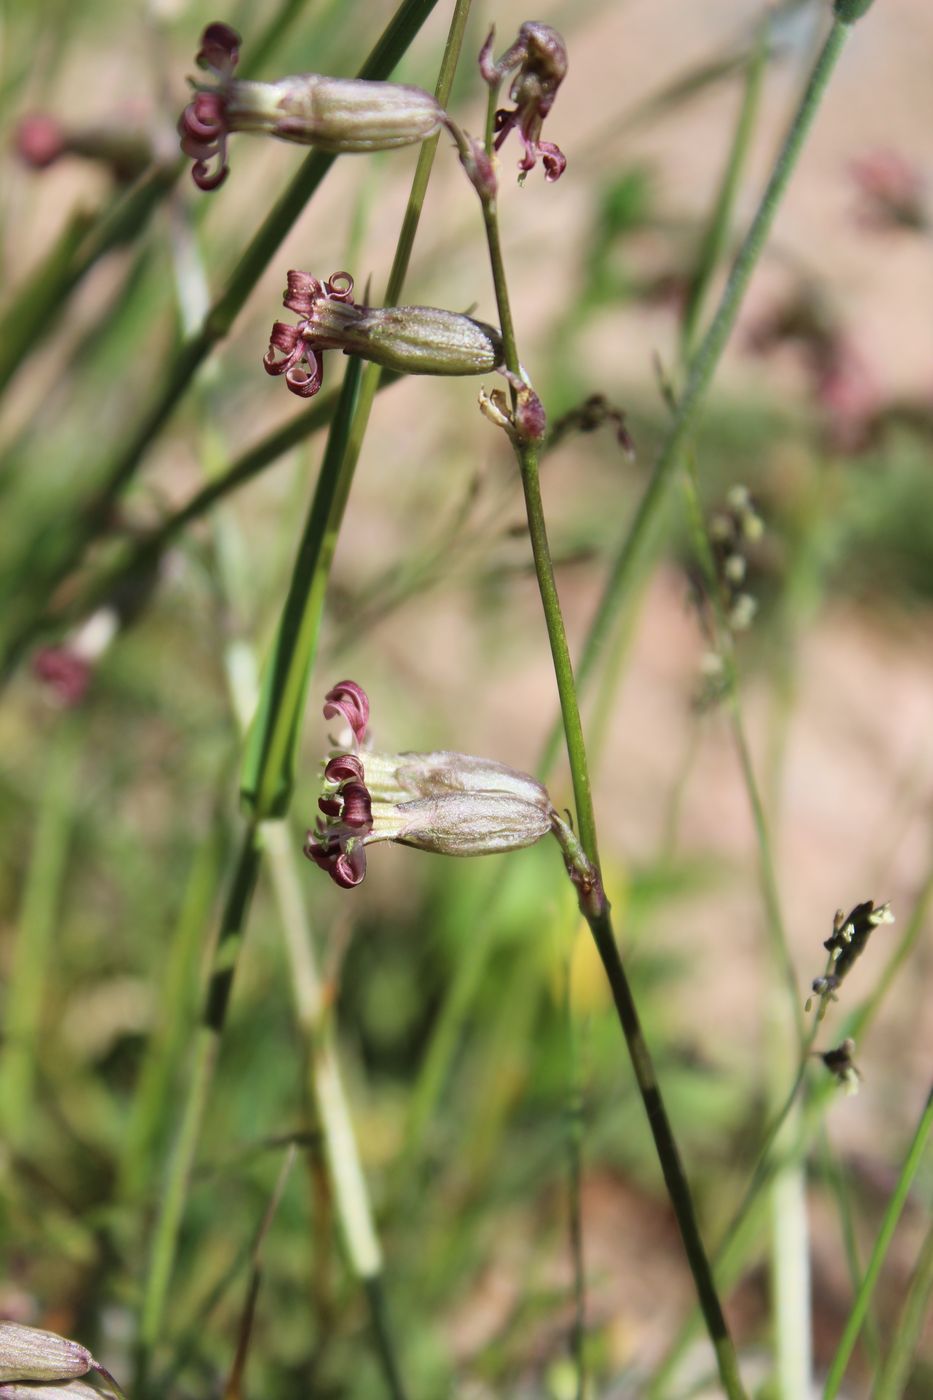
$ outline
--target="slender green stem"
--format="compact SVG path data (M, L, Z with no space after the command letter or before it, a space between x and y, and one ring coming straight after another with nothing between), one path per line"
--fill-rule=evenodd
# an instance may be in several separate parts
M521 473L529 533L560 700L563 728L570 766L581 848L596 878L581 899L581 908L589 925L607 975L663 1173L714 1350L723 1386L730 1398L744 1395L735 1353L701 1237L689 1185L662 1098L657 1078L613 931L609 907L600 883L596 822L584 738L570 654L549 547L540 486L537 449L517 433L513 440ZM514 377L520 370L501 246L495 197L480 195L507 367Z
M908 1150L894 1190L889 1200L867 1267L828 1374L824 1389L824 1400L832 1400L837 1394L844 1377L847 1366L865 1318L869 1304L903 1207L922 1158L933 1123L933 1090L931 1090Z
M6 992L6 1024L0 1060L0 1120L6 1142L21 1151L35 1121L33 1110L34 1085L42 1039L42 1013L48 973L56 964L53 946L62 903L62 891L75 821L76 791L84 726L78 715L61 715L47 754L47 771L38 809L33 847L26 877Z
M695 460L691 452L685 454L684 486L691 539L702 572L713 617L717 651L721 660L733 735L754 824L758 851L760 884L774 961L784 978L800 1044L806 1039L806 1026L796 973L785 928L767 818L749 747L743 718L733 644L720 593L720 584L701 506Z
M270 669L246 755L242 786L244 795L262 819L286 811L290 800L298 730L316 649L333 556L381 375L380 367L351 358L340 400L283 614L273 665ZM422 145L386 289L385 301L392 305L401 293L438 143L437 136ZM471 0L457 0L435 92L442 105L447 101L462 45Z
M772 23L772 17L769 13L761 25L746 72L741 106L724 172L710 220L700 246L686 301L681 330L681 359L688 364L693 353L702 311L711 282L726 252L737 194L749 152L760 105L761 90L769 52Z
M906 1394L913 1358L929 1313L930 1298L933 1293L933 1223L931 1223L924 1240L903 1308L894 1330L891 1350L876 1380L873 1391L874 1400L898 1400Z
M656 542L665 505L685 447L696 427L696 422L710 384L732 330L747 287L762 252L776 214L851 27L837 17L819 55L750 228L738 252L715 315L691 363L684 391L652 472L652 476L614 560L588 633L577 669L578 686L583 691L606 644L622 602ZM550 770L561 742L559 726L554 727L545 750L545 770Z
M571 1350L576 1370L576 1400L584 1400L587 1386L586 1375L586 1276L583 1241L582 1212L583 1147L584 1127L583 1084L577 1041L578 1034L574 1019L571 988L571 969L568 961L565 971L565 1021L567 1029L568 1054L567 1119L569 1237L574 1279L574 1315L571 1331Z
M228 1008L237 958L259 869L260 851L256 825L250 825L244 833L213 954L192 1067L185 1093L185 1101L178 1134L169 1164L153 1235L141 1316L139 1346L139 1391L144 1392L151 1359L162 1332L163 1318L187 1193Z
M81 558L86 547L108 523L113 502L132 480L148 448L162 430L199 369L215 346L225 337L265 269L334 162L335 155L312 150L294 178L272 208L233 269L223 291L208 312L200 328L186 339L170 361L158 393L131 434L102 472L97 490L66 531L56 530L43 549L41 537L37 541L37 557L43 561L21 617L15 615L8 629L3 658L4 672L14 666L36 634L50 593ZM438 0L404 0L359 72L360 78L386 79L436 5ZM42 535L48 535L48 526L43 524Z

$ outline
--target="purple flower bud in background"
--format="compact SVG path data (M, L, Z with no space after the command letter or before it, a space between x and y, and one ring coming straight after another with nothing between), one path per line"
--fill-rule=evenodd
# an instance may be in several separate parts
M313 397L323 383L323 350L334 349L357 355L403 374L467 375L491 372L501 365L503 357L501 338L493 327L463 315L438 308L422 307L369 308L352 301L353 279L347 272L337 272L325 283L302 271L290 270L283 305L300 316L297 326L275 321L263 365L269 375L284 375L288 388L299 397Z
M499 853L531 845L552 830L555 815L548 793L535 779L495 761L448 751L425 753L384 754L368 752L335 755L325 764L317 825L307 836L304 853L344 889L361 884L366 872L365 847L379 841L390 841L441 854L467 856ZM343 681L328 692L324 709L326 719L342 713L357 736L365 731L370 708L364 691L353 681Z
M926 185L921 171L898 152L891 150L874 150L851 162L850 173L861 197L857 218L862 227L874 232L923 231L931 226L926 204Z
M494 29L490 33L479 55L480 72L490 87L497 88L509 72L516 71L508 95L516 105L513 111L497 110L495 121L495 148L498 152L512 128L517 128L525 153L519 165L523 177L542 158L547 182L555 182L566 168L566 159L559 147L541 139L542 123L549 113L568 66L566 47L560 34L550 26L534 21L523 23L515 42L497 62L492 59Z
M66 156L79 157L107 167L115 180L126 183L135 179L154 159L153 145L139 121L122 116L96 126L75 128L66 126L56 117L48 113L37 112L23 116L16 129L13 144L19 159L33 170L45 170Z
M447 117L432 94L413 86L309 74L287 77L273 83L236 80L233 75L239 58L240 35L224 23L210 24L203 33L196 63L216 80L216 86L197 83L194 97L184 110L178 124L182 151L195 161L192 172L195 183L203 190L214 190L225 180L228 170L226 155L227 136L234 131L251 131L336 153L362 153L396 148L424 140L436 133Z

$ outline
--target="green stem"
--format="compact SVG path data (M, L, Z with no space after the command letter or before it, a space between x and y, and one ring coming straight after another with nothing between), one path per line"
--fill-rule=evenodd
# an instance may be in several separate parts
M587 635L577 670L580 691L587 685L595 665L605 647L620 605L657 539L663 511L685 447L696 426L696 420L734 324L747 287L848 34L851 25L836 18L819 55L754 218L737 255L714 318L690 365L687 381L646 490L617 553ZM549 772L559 748L560 730L556 725L546 745L544 769Z
M608 903L600 885L596 822L584 738L572 666L549 547L540 486L537 449L516 435L514 443L522 480L530 539L560 701L563 727L572 779L581 847L596 876L594 888L580 901L605 969L660 1162L714 1350L723 1386L730 1398L744 1396L735 1353L701 1237L690 1190L613 931ZM520 370L501 246L495 198L480 195L507 367L514 377Z
M688 364L695 348L696 335L709 286L726 252L738 189L746 163L758 114L764 74L767 64L772 23L772 18L769 13L762 24L746 72L742 102L724 172L709 224L703 237L690 283L681 331L681 359Z
M295 177L271 209L230 274L225 288L208 312L200 328L183 342L169 365L157 395L130 436L103 471L100 484L67 532L56 535L45 550L37 549L44 563L21 620L15 618L8 633L2 662L5 672L13 667L36 635L49 594L80 560L87 546L109 522L113 503L132 480L150 444L158 436L199 369L215 346L225 337L253 289L300 214L325 177L336 156L313 150L305 159ZM359 72L360 78L386 79L436 5L437 0L404 0Z
M283 613L274 659L263 688L259 713L247 748L242 785L244 796L262 819L285 812L290 801L295 753L301 716L316 650L333 556L381 375L380 367L351 358ZM439 139L435 137L422 145L385 293L386 304L398 301L405 278ZM442 106L448 99L472 0L457 0L435 91Z
M63 885L76 814L77 783L84 726L76 715L61 716L47 755L47 771L39 805L33 846L24 888L6 992L6 1026L0 1062L0 1117L6 1142L21 1151L35 1123L34 1088L42 1037L43 1004L49 970L57 964L53 946L61 910Z
M212 959L191 1074L188 1080L179 1131L169 1163L153 1235L140 1324L138 1389L144 1393L152 1354L162 1334L164 1313L187 1193L228 1008L236 962L259 869L260 853L256 825L250 825L244 834Z
M929 1314L930 1297L933 1292L933 1223L926 1234L901 1314L893 1331L892 1347L873 1389L874 1400L898 1400L906 1394L914 1354Z
M933 1091L931 1091L905 1158L897 1183L888 1203L867 1267L828 1374L824 1389L824 1400L832 1400L838 1393L853 1349L864 1321L871 1298L909 1190L922 1158L933 1122Z

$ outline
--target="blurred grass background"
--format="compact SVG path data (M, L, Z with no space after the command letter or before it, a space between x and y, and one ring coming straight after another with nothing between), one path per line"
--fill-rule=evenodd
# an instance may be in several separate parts
M817 1362L830 1358L853 1294L839 1181L858 1255L866 1256L929 1082L931 961L925 909L931 877L931 476L933 259L928 230L866 227L850 161L889 146L929 173L933 98L925 78L933 21L919 0L891 0L855 36L807 151L704 421L696 452L707 511L738 481L752 489L766 528L747 579L760 611L737 645L745 715L770 817L787 930L801 988L819 973L835 908L890 898L899 923L876 934L818 1042L827 1049L915 916L911 958L858 1047L862 1094L833 1100L807 1158ZM72 709L22 665L0 706L0 956L7 995L0 1062L4 1265L0 1313L78 1336L128 1378L153 1219L236 826L238 736L224 673L230 644L269 646L322 447L312 436L176 542ZM690 1287L616 1023L554 851L536 848L500 861L458 863L380 847L363 888L347 896L310 866L299 873L322 967L333 982L340 1055L384 1249L390 1315L412 1396L572 1396L566 1346L573 1315L567 1188L576 1096L582 1104L582 1204L593 1394L641 1395L691 1303ZM638 460L628 462L609 429L566 437L545 459L544 486L571 636L578 644L667 420L653 360L676 372L679 314L727 151L763 3L585 2L537 11L566 35L572 66L548 126L570 161L559 186L503 184L502 218L520 342L552 423L595 392L626 410ZM671 512L669 548L603 660L589 717L608 889L708 1238L715 1245L747 1183L774 1096L771 1042L776 980L765 941L753 828L725 711L698 703L708 645L691 599L692 555L683 509ZM380 394L341 538L304 742L297 821L312 821L325 736L318 698L344 673L369 690L377 748L461 748L532 770L556 708L513 463L475 410L476 383L411 379ZM225 1395L249 1279L250 1250L291 1140L302 1146L267 1234L244 1396L381 1396L362 1298L339 1250L275 904L261 881L234 993L157 1358L160 1395ZM30 597L39 548L91 498L100 467L144 409L180 331L177 284L197 277L193 239L214 292L299 158L290 146L234 136L225 189L199 197L185 172L133 237L96 261L64 303L46 307L42 343L11 376L2 407L0 586L7 619ZM0 236L7 329L29 322L19 294L75 220L90 220L116 196L109 171L75 158L33 171L14 152L17 124L31 111L140 136L168 165L201 27L215 17L271 39L258 74L354 70L392 13L387 3L63 5L3 7L4 198ZM403 153L339 160L267 271L200 386L175 413L89 560L46 602L63 612L122 539L160 521L237 453L306 410L259 367L289 267L385 282L415 157ZM495 316L474 198L442 141L405 299ZM730 245L744 228L826 14L816 0L781 7ZM874 1345L886 1354L929 1219L931 1177L927 1165L901 1223L847 1394L868 1395ZM767 1379L770 1303L763 1227L729 1301L742 1352ZM397 75L432 88L449 13L439 5ZM493 16L503 47L528 14L510 2L474 10L465 51L471 61ZM484 96L470 60L462 63L451 107L468 130L481 128ZM906 1394L929 1394L933 1344L927 1335ZM686 1395L710 1370L703 1348L666 1394Z

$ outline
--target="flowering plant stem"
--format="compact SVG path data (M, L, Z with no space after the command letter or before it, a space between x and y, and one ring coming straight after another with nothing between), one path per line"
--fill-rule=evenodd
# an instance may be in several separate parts
M612 926L609 906L598 879L593 893L580 901L605 969L634 1070L716 1358L724 1390L731 1398L744 1396L735 1353L700 1233L689 1187ZM517 435L513 440L521 476L531 545L559 695L563 728L571 773L582 852L598 874L599 864L596 822L583 731L570 653L551 558L540 486L537 448ZM495 195L480 192L481 203L507 368L514 377L521 374L502 251Z
M757 210L736 258L713 319L690 363L685 387L636 514L617 552L589 629L577 669L577 684L581 691L587 686L598 658L606 651L609 634L622 603L656 542L663 513L684 449L696 427L697 416L733 328L745 291L765 244L778 209L852 25L836 17L815 64ZM543 766L546 772L554 761L560 744L560 725L556 724L548 739Z
M262 838L270 831L269 816L286 814L291 797L291 767L307 686L314 659L330 567L368 417L382 375L379 367L350 358L332 424L329 440L283 612L273 662L268 671L247 754L243 783L252 811L243 839L213 959L203 1018L179 1134L170 1163L155 1234L143 1308L140 1345L141 1391L151 1353L160 1331L186 1197L227 1010L233 976L260 864ZM437 145L436 137L421 148L387 289L387 301L397 299L403 283ZM364 1279L385 1376L394 1400L403 1400L404 1392L394 1355L378 1275L378 1245L370 1251L377 1268ZM471 0L457 0L435 92L442 103L447 100L459 56ZM327 1063L318 1087L334 1086L331 1068Z

